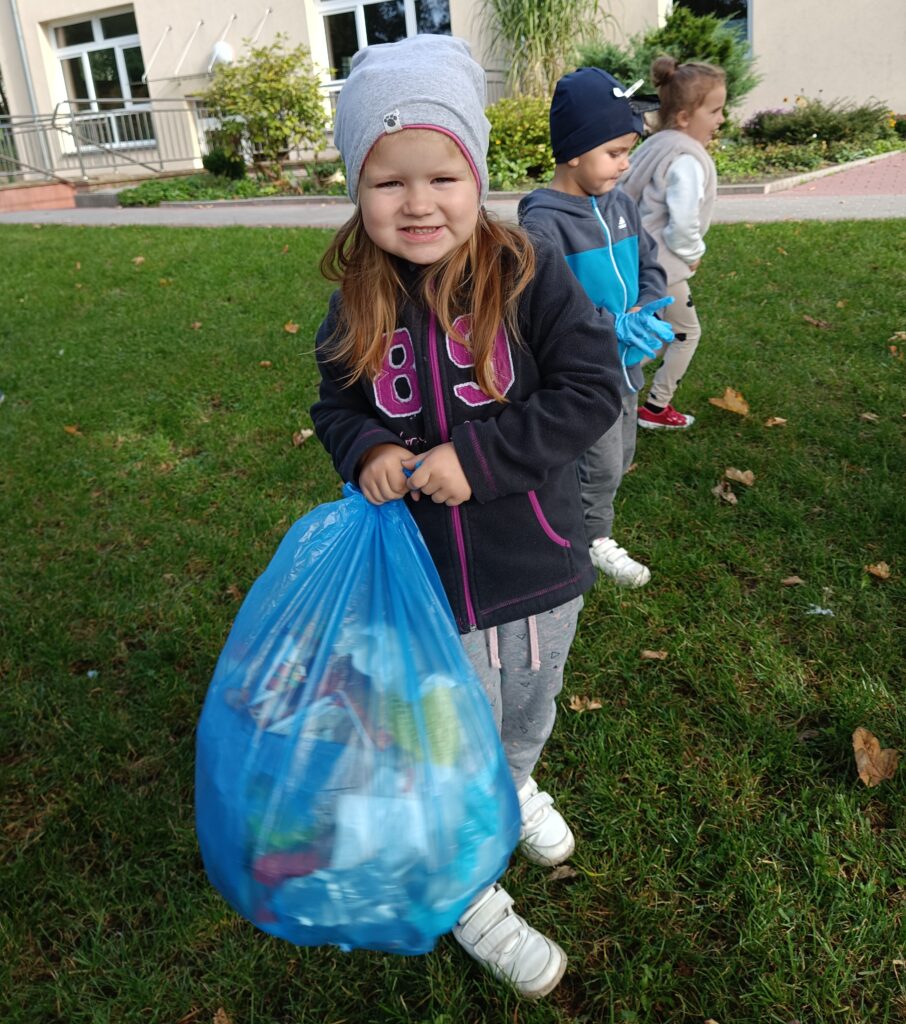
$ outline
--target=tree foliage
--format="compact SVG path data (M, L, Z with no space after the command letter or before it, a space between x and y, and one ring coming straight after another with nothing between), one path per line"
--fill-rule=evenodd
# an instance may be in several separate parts
M320 87L318 71L311 60L309 50L301 45L287 50L287 37L279 33L270 45L249 49L246 55L235 63L217 65L210 87L199 97L221 121L221 137L242 139L248 143L256 163L280 167L290 150L306 145L317 151L325 146L328 117Z
M668 54L679 62L702 61L719 66L725 71L727 82L727 106L734 107L753 89L759 79L753 68L753 61L746 41L722 19L709 15L696 15L684 7L676 5L663 26L631 37L624 45L604 41L581 46L580 53L581 65L603 68L627 84L641 78L645 81L644 92L654 92L650 77L650 65L657 56Z

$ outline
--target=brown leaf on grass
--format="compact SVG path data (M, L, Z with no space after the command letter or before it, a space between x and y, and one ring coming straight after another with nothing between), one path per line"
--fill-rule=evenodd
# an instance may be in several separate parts
M830 322L817 318L812 317L808 315L804 315L803 320L808 323L821 329L825 329L826 330L831 329L832 326Z
M880 418L878 414L873 412L867 411L860 414L860 420L867 422L878 422Z
M284 324L284 332L295 335L300 329L298 324L290 320Z
M65 425L63 428L65 432L73 436L83 436L81 431L78 425Z
M599 700L574 694L570 696L569 705L570 709L580 713L585 711L598 710L603 706Z
M163 277L159 279L159 286L164 287L168 287L173 284L173 279Z
M313 430L308 428L303 428L293 433L292 438L292 442L294 446L299 447L308 439L313 435Z
M896 770L899 757L897 750L889 748L882 749L878 740L870 731L859 726L854 732L852 739L857 770L859 777L867 787L878 786L883 780L892 778Z
M75 265L75 270L77 270L77 271L81 269L81 262L76 260Z
M898 331L893 334L888 340L888 342L895 343L897 342L906 343L906 331Z
M548 875L548 880L553 881L568 880L579 877L579 871L566 864L562 864L552 870Z
M885 580L890 579L891 571L888 563L882 561L877 563L864 566L866 572L880 579Z
M742 416L748 415L749 407L741 392L738 392L731 388L727 387L721 397L712 397L708 399L709 403L718 407Z
M285 254L289 252L289 245L285 244L282 249L280 253Z
M787 254L788 256L788 252L782 247L777 245L776 250L779 254L786 256Z
M841 309L847 306L849 300L843 299L844 300L839 300L835 303L836 307Z
M753 487L755 480L754 473L750 470L742 471L733 467L727 467L724 474L726 479L741 483L748 487Z
M190 329L195 330L199 330L202 326L202 322L195 320L190 325Z
M631 473L637 470L638 466L637 462L632 462L626 470L626 474Z
M726 480L721 480L715 487L711 489L711 493L723 501L731 505L736 505L738 500L735 494Z
M805 581L800 577L795 575L784 578L781 582L781 586L790 587L804 585Z
M663 650L655 650L643 649L640 654L640 658L643 660L666 660L668 656L668 652Z
M785 426L787 423L787 419L780 417L773 416L764 421L764 427L771 428L777 426Z
M901 361L904 359L904 352L898 349L897 345L891 345L887 346L892 357Z
M140 255L139 256L133 257L131 261L136 267L141 266L145 261L145 257Z
M243 596L241 591L236 584L230 584L225 591L226 595L235 600L241 601Z
M258 364L260 368L269 369L273 367L272 361L268 360L261 360Z
M212 1024L232 1024L232 1020L226 1011L221 1006L215 1013L213 1019Z

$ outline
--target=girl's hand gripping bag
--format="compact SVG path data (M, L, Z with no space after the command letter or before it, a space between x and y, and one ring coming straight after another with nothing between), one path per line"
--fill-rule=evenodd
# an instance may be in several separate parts
M412 954L431 951L438 936L449 931L474 896L501 875L520 834L518 803L488 702L467 658L433 563L403 500L376 507L347 484L344 500L320 506L292 526L239 610L210 684L197 731L196 824L203 860L211 882L240 914L263 930L300 945L331 944Z

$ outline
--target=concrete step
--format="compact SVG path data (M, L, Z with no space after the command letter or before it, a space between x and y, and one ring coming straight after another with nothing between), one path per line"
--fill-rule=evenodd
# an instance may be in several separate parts
M118 206L118 198L119 189L99 189L97 190L78 190L75 195L75 207L80 208L114 208Z

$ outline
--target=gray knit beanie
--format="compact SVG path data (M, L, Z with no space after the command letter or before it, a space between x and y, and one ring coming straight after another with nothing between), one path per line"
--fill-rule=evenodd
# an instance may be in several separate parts
M490 125L485 115L485 79L482 67L472 59L468 44L459 38L443 35L421 34L393 43L372 45L358 51L353 58L350 73L338 97L334 128L334 140L346 166L347 190L351 199L357 202L358 184L362 167L371 149L381 136L408 128L433 128L452 136L472 165L479 185L480 201L484 202L488 191L487 153Z

